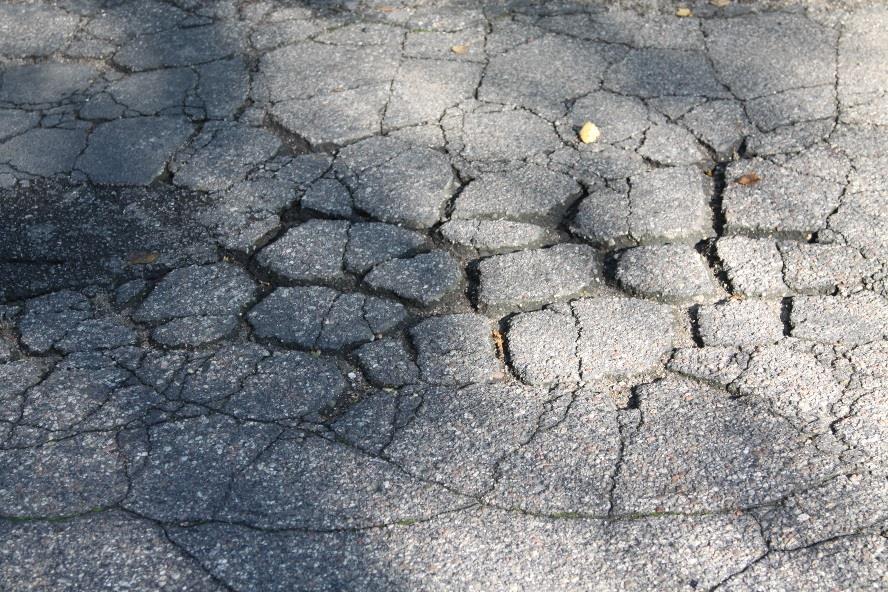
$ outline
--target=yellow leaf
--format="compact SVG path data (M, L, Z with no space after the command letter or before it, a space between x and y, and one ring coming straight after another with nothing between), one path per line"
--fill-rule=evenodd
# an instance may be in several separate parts
M688 17L692 16L692 12L689 8L685 7L680 7L676 10L675 15L679 17Z
M731 2L731 0L710 0L710 4L716 7L722 8L728 6Z
M159 253L155 252L138 251L130 254L127 260L129 265L144 265L151 264L157 261L160 255Z
M579 137L582 142L586 144L593 143L600 137L601 133L598 127L590 121L586 121L583 125L579 132Z
M451 51L455 54L460 55L466 54L470 48L466 45L455 45L451 47Z

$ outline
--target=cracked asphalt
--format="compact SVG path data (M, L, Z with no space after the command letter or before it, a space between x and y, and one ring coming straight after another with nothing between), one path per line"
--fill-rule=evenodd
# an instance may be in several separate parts
M0 591L725 590L888 590L888 7L879 2L626 1L192 0L3 2L0 6ZM601 137L584 145L577 132L589 120Z

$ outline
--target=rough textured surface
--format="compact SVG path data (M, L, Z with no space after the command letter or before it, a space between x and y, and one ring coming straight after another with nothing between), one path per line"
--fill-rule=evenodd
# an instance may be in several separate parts
M888 8L873 0L732 2L453 0L411 2L0 0L0 590L267 591L880 590L888 587L885 535L888 531L888 155Z
M691 247L678 245L664 245L662 246L646 246L631 248L621 254L618 261L616 275L620 285L632 293L673 303L684 304L696 302L705 302L717 299L722 293L703 257Z
M356 293L342 293L330 288L313 286L305 287L277 288L250 311L248 318L257 336L274 339L288 345L309 349L327 349L334 350L374 340L376 335L389 331L405 319L407 314L401 303Z
M602 284L601 264L598 255L589 246L564 244L545 249L523 251L516 253L495 256L484 260L479 264L480 286L478 297L479 305L489 311L532 308L594 291Z
M492 327L487 319L479 315L469 314L436 317L423 321L411 329L410 334L417 351L417 360L423 379L431 383L462 384L501 380L503 376L491 336Z
M390 292L422 306L428 306L438 302L459 289L462 279L457 261L448 253L441 251L417 255L410 259L398 259L382 263L365 276L366 283L373 288Z

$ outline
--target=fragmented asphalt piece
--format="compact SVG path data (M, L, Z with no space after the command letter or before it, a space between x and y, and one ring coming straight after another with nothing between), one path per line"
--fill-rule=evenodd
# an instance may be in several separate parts
M838 57L838 67L843 74L837 86L840 100L843 106L847 106L847 114L843 114L843 120L853 123L877 122L881 124L885 124L885 100L880 89L883 88L884 74L875 69L870 70L870 66L885 56L885 50L879 42L880 28L884 24L885 14L884 8L877 8L873 10L863 10L850 16L847 26L847 33L840 38Z
M884 561L887 550L884 536L872 535L859 535L838 538L794 551L777 551L767 555L747 569L728 579L722 589L730 591L769 589L789 581L803 588L864 589L881 587L885 584Z
M355 352L361 367L370 382L383 387L398 387L417 382L419 378L419 370L409 353L401 342L393 339L380 339L361 346Z
M557 241L558 237L557 233L548 228L534 224L522 222L515 222L507 220L451 220L440 227L441 234L449 241L457 245L471 249L484 254L493 254L543 246Z
M708 183L704 183L705 178L697 168L674 168L657 170L630 178L629 207L629 233L638 243L657 242L695 242L713 234L711 223L711 212L708 206Z
M678 374L694 378L715 385L724 386L729 384L739 377L748 365L749 355L734 347L689 347L675 350L667 364L668 369Z
M462 274L458 262L446 251L434 251L407 259L395 259L381 263L372 269L364 278L365 283L372 288L389 292L424 307L434 305L461 288Z
M452 219L504 219L530 222L557 223L567 208L580 196L581 187L566 175L554 173L540 166L530 165L508 173L491 173L483 175L467 185L455 200Z
M570 121L574 128L583 125L585 121L593 122L602 134L597 141L586 147L586 149L593 149L600 143L615 145L623 142L640 140L651 124L648 114L648 110L643 101L637 98L603 90L590 93L581 97L575 102L569 115Z
M745 297L778 298L791 293L784 282L784 263L780 251L774 241L741 237L725 237L718 240L716 246L716 253L723 266L732 290L734 294Z
M732 300L712 305L701 306L697 311L700 338L705 346L749 346L764 345L778 341L783 337L784 327L781 318L782 306L780 301L751 300Z
M122 323L119 319L110 317L85 320L67 332L64 337L55 343L55 347L61 352L68 353L79 351L86 351L110 349L135 344L137 340L137 335L131 328Z
M747 104L747 110L753 123L764 132L771 132L783 126L789 125L795 122L804 122L816 120L834 119L836 106L835 88L831 83L820 87L784 91L775 95L770 95L751 100Z
M62 9L48 6L20 4L13 4L0 7L0 18L3 41L0 45L0 55L14 57L47 56L61 49L74 34L78 26L79 17Z
M174 28L156 33L136 37L122 46L113 58L116 63L133 70L149 70L161 67L184 66L211 62L231 55L241 49L243 32L239 28L220 25L208 25L185 30Z
M742 103L732 100L710 100L703 102L690 103L679 121L688 129L706 146L710 147L720 159L732 158L742 146L747 136L753 132L754 128L748 119Z
M616 277L622 287L635 294L672 303L683 304L715 301L723 293L702 256L691 246L667 244L660 246L642 246L629 249L621 254L617 263Z
M135 320L145 322L168 321L176 318L215 315L235 315L242 311L254 298L256 289L255 284L248 274L236 266L226 263L212 265L184 267L173 271L165 276L133 314Z
M653 97L661 95L702 96L713 98L723 98L729 95L719 81L706 55L702 52L665 49L633 49L628 52L625 58L608 70L604 78L604 87L621 94L632 95L640 97Z
M87 145L74 165L95 183L117 185L148 185L163 172L166 165L176 149L184 143L192 132L192 126L187 120L176 117L140 117L110 121L98 125L88 138Z
M510 320L507 338L511 366L522 381L529 384L571 383L579 380L579 362L577 352L577 341L579 337L579 329L575 318L569 313L554 309L548 309L516 315Z
M480 286L478 297L479 304L484 310L492 312L514 309L532 309L544 304L559 301L596 291L603 283L601 263L599 256L593 249L584 245L563 244L545 249L528 250L491 257L482 261L479 266Z
M83 64L42 63L14 66L4 69L3 76L4 83L0 91L0 102L21 105L39 105L59 103L75 94L86 91L90 84L99 76L99 72L95 67Z
M260 60L258 76L253 93L256 100L270 102L277 104L288 100L321 96L332 96L338 91L391 83L397 69L399 58L397 47L379 45L357 46L344 44L307 42L289 45L264 54ZM302 135L300 128L292 128L293 133Z
M321 179L316 182L306 191L301 200L301 207L335 217L350 217L353 213L353 207L351 195L346 187L340 182L334 179Z
M851 535L861 531L876 532L885 519L888 499L888 479L881 475L852 474L847 476L840 475L820 486L807 491L802 491L791 496L782 507L763 509L759 515L773 548L792 550L823 542L839 536ZM840 520L826 518L823 508L829 508L831 517L840 516Z
M302 99L289 99L276 104L271 111L272 117L283 127L294 132L311 145L320 147L345 145L372 136L381 128L381 114L384 110L389 96L389 88L387 83L373 86L345 90L332 94ZM345 112L348 116L342 117Z
M194 316L174 319L155 328L151 333L151 338L159 344L174 347L198 346L217 341L232 334L237 329L237 318L233 316L223 316L208 315L206 316Z
M269 351L255 344L231 344L221 346L209 352L193 356L187 360L181 355L160 357L155 360L146 360L146 369L139 373L145 381L153 385L157 382L161 386L168 383L168 396L173 399L205 404L214 403L232 395L240 389L245 379L254 373L259 362L270 355ZM184 377L179 374L182 370L186 371Z
M580 202L575 216L570 226L571 231L584 240L601 247L623 247L637 244L630 232L630 219L631 211L629 197L627 193L604 187L592 192Z
M427 246L428 242L427 238L422 234L393 225L377 223L355 223L349 229L349 238L344 257L345 268L354 273L364 273L379 264L394 258L404 258Z
M331 427L338 437L362 450L376 455L380 454L389 443L393 432L401 398L390 389L371 391L361 400L352 406L332 423Z
M87 135L84 129L50 129L34 128L0 145L0 162L4 162L16 170L32 175L51 176L64 173L70 173L78 157L86 147ZM156 170L146 181L150 181L160 170Z
M801 174L759 159L734 163L728 167L726 173L727 186L724 192L724 212L728 234L758 235L769 233L795 238L806 238L826 226L828 217L839 206L842 188L840 184L808 174ZM742 183L744 176L754 174L759 180L749 184Z
M2 109L0 112L0 141L8 139L19 135L36 126L40 119L39 114L17 109Z
M473 96L480 79L481 65L466 62L406 59L402 62L391 86L391 95L389 99L389 86L384 87L385 114L384 127L395 128L429 122L437 122L447 108Z
M474 314L459 314L439 316L422 321L410 329L410 335L417 352L417 360L423 380L435 384L467 384L475 382L492 382L501 380L505 377L497 356L492 336L493 328L488 318Z
M139 457L132 459L131 484L124 506L146 516L160 520L210 519L227 496L231 479L248 465L279 435L281 428L268 424L252 422L240 422L225 416L215 415L191 418L150 427L143 436L151 446L150 452L141 452ZM143 447L134 448L134 453ZM188 454L181 457L186 449Z
M0 2L0 539L0 588L15 590L575 590L885 589L888 491L888 222L885 147L888 143L888 9L870 0L750 6L723 2L605 7L587 3L335 3L262 1Z
M783 272L785 284L794 292L805 294L831 294L838 290L842 292L853 291L865 285L869 279L880 272L880 263L876 260L865 258L858 249L842 245L828 244L811 244L786 241L778 244L783 261Z
M710 40L708 44L709 52L721 79L730 87L733 94L744 100L802 87L835 84L836 33L800 15L776 14L757 14L738 19L715 19L704 22L703 27ZM791 65L780 57L790 52L801 52Z
M91 305L84 295L71 291L63 291L35 298L27 302L24 313L18 323L18 328L22 344L29 349L39 353L45 353L83 321L91 317Z
M244 380L241 389L230 397L225 405L226 412L244 420L271 421L291 420L306 417L316 419L320 411L333 406L346 387L345 380L333 359L316 357L302 352L281 352L264 359L256 365L255 372Z
M572 227L575 233L594 244L610 247L638 244L684 242L693 243L713 235L712 216L705 178L698 168L662 168L630 177L628 192L622 193L606 188L593 192L580 203Z
M704 163L708 160L708 156L692 133L677 125L663 124L656 124L646 130L643 144L639 149L639 153L646 158L663 165L678 166Z
M134 74L116 81L109 86L107 91L113 102L142 115L154 115L166 110L172 110L184 103L186 95L197 84L197 75L189 68L174 68Z
M303 287L281 287L274 290L252 309L248 315L249 322L259 337L275 339L281 343L306 349L338 350L374 340L376 336L390 331L408 317L402 304L382 298L355 293L342 293L330 288L315 286Z
M174 173L173 181L177 186L189 188L200 191L218 191L227 189L244 178L251 169L274 156L281 145L280 140L267 130L233 125L207 125L189 146L180 151L171 167Z
M602 298L574 300L571 306L579 328L579 337L577 343L577 354L580 360L580 374L584 380L595 380L607 377L621 377L654 369L672 345L675 321L674 314L670 307L634 299L620 298Z
M475 111L464 116L462 132L464 147L460 154L467 160L491 163L524 159L529 156L550 152L560 146L560 142L550 123L529 111L518 109L495 111Z
M209 205L201 210L200 219L212 229L220 244L225 248L244 253L251 254L276 235L282 224L280 216L297 201L299 189L317 180L329 167L331 160L329 156L309 154L277 162L270 174L236 183L228 190L215 194Z
M376 137L349 146L342 150L337 161L343 164L351 173L346 179L355 207L384 222L402 223L410 227L427 228L439 221L454 189L453 171L447 159L440 153L428 148L418 147L393 138Z
M549 35L526 43L493 58L485 71L484 82L480 89L479 99L493 103L516 103L533 112L540 113L553 118L564 113L564 97L577 97L597 89L604 71L607 66L606 51L603 47L562 36ZM547 72L547 84L540 84L536 74L541 71Z
M344 278L343 260L348 238L349 223L344 221L310 220L300 225L292 228L272 244L264 248L257 257L258 263L280 277L290 280L299 281L331 282Z
M455 510L469 505L470 501L426 480L413 477L394 464L340 443L309 434L295 434L281 439L266 447L253 464L232 479L231 492L219 514L224 518L265 528L288 528L335 529L363 527L427 519L442 512Z
M652 371L661 365L665 356L672 348L676 319L670 307L636 299L607 297L575 300L569 306L516 315L510 322L508 333L508 344L511 363L522 380L530 384L547 384L576 382L580 379L591 381L607 378L619 379Z
M26 518L32 516L61 516L82 513L119 503L127 491L126 465L113 432L85 432L66 439L0 451L0 466L3 470L0 479L0 507L4 516Z

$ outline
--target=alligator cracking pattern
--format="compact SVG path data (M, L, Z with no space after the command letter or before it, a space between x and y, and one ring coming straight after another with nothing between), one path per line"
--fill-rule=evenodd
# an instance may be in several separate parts
M0 535L0 588L7 590L854 590L888 588L888 283L888 10L875 3L692 3L685 18L669 3L478 2L147 1L0 2ZM602 134L586 145L576 133L589 120Z

